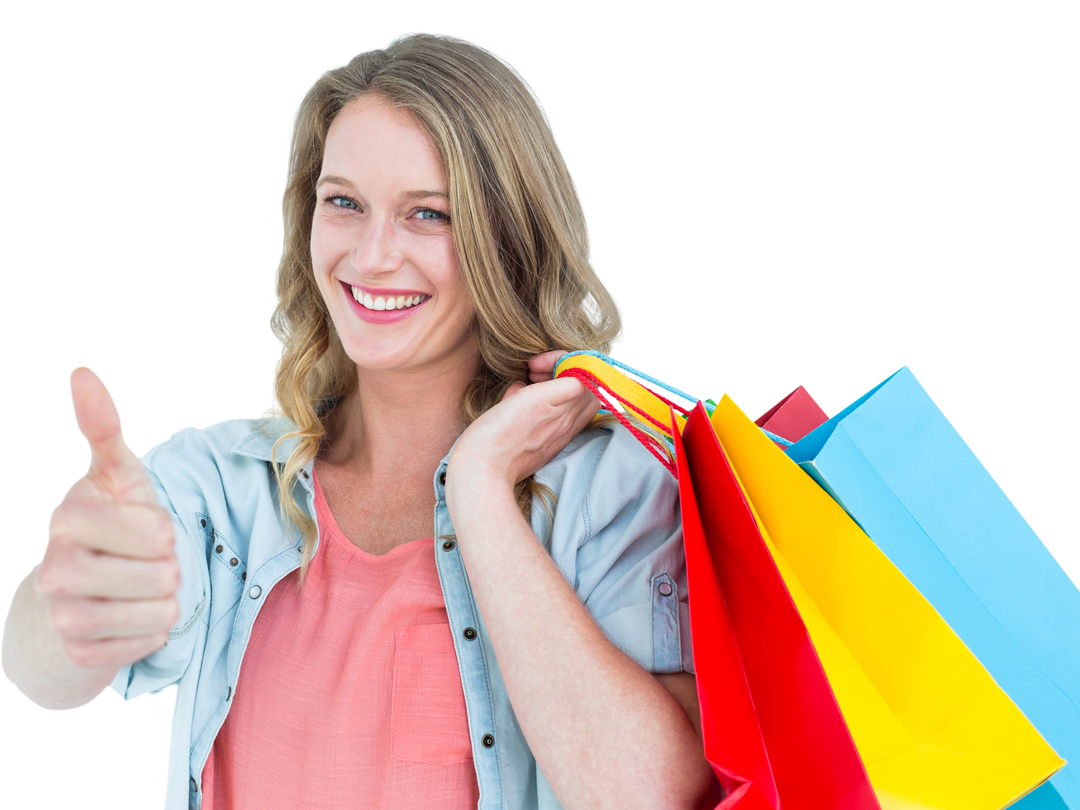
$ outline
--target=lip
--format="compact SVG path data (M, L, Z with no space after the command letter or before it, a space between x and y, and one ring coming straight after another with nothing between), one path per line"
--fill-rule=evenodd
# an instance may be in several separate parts
M342 290L348 304L354 313L361 319L368 322L382 324L390 324L407 318L425 306L431 299L429 294L408 290L388 289L372 289L357 285L351 285L341 280ZM429 295L423 302L406 309L384 311L370 310L358 303L351 294L354 286L368 294L374 297L378 295L386 296L409 295Z

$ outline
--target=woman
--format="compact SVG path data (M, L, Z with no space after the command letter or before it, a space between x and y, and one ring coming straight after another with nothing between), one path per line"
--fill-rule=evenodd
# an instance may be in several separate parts
M614 305L588 265L584 224L573 187L541 112L516 74L488 53L459 41L417 35L364 55L319 80L299 110L285 204L286 237L274 324L285 345L275 384L283 419L182 432L138 462L123 443L115 410L102 384L86 369L71 378L77 418L94 454L91 469L54 513L46 558L18 590L5 635L4 668L26 693L45 706L84 704L111 682L126 697L178 683L168 807L284 806L690 807L711 784L695 727L697 708L690 662L675 489L664 470L620 427L585 430L598 405L575 379L549 379L559 349L606 348L619 329Z

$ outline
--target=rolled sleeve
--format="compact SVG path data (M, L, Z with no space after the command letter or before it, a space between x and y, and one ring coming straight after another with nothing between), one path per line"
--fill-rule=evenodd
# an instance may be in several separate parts
M620 425L584 433L536 477L559 494L552 515L534 509L534 529L548 533L552 557L607 637L646 670L654 673L693 672L693 661L690 640L686 577L677 481Z

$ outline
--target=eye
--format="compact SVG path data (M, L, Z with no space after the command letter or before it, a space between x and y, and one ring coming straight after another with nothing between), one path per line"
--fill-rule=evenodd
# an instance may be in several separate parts
M413 214L413 218L425 221L437 222L441 221L450 222L449 215L435 209L427 208L420 208Z
M332 195L325 198L325 201L337 207L347 210L359 210L359 204L353 199L347 196L341 195Z

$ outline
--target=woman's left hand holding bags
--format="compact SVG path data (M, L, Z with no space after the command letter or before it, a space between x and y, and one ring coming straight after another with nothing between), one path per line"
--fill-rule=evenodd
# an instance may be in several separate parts
M466 480L472 488L478 480L511 488L541 468L587 425L599 410L599 403L589 390L574 378L552 380L555 361L565 352L553 351L535 357L529 364L530 378L534 385L514 383L499 404L485 413L466 429L454 448L448 467L447 501L453 515L454 497L461 492L451 482L450 471L467 470Z

